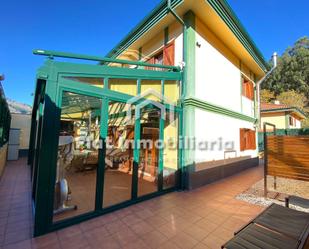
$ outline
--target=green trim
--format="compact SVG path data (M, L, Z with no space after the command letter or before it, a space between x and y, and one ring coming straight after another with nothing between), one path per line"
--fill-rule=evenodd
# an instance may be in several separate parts
M168 69L172 71L180 71L179 67L163 65L161 64L151 64L139 61L125 60L118 59L114 59L103 57L87 55L79 54L64 52L48 50L36 49L37 50L33 50L33 54L38 55L47 56L50 58L58 57L61 58L77 59L80 60L95 61L99 62L103 64L115 63L120 64L124 64L140 66L152 67L159 68Z
M269 70L269 65L266 61L264 57L246 30L237 17L235 13L227 2L226 0L207 0L207 1L210 5L217 13L230 29L250 54L261 68L262 70L267 71Z
M194 98L189 98L184 101L184 106L196 107L197 108L204 110L222 115L223 115L241 120L242 120L254 123L256 120L256 119L235 111L222 107Z
M166 0L162 0L160 4L148 15L134 28L109 52L106 56L108 57L115 58L121 54L121 53L127 49L136 41L142 36L145 34L154 26L160 21L167 16L169 12L168 5ZM180 4L184 2L184 0L171 0L171 6L173 9L180 5Z
M290 115L289 116L288 112L285 112L285 129L289 129L290 127L289 123L289 119Z
M191 10L184 15L185 28L184 31L184 60L186 64L184 68L183 77L183 99L185 99L195 96L195 53L196 43L195 20L195 15ZM195 137L195 110L190 106L183 105L183 137ZM193 165L195 164L195 150L184 150L183 155L183 160L182 167L184 167L183 171L185 172L189 169L194 169Z

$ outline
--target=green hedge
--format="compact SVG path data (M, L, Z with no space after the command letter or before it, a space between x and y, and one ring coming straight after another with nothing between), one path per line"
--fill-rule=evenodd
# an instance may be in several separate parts
M276 135L285 136L292 136L305 135L309 135L309 129L307 128L303 128L299 129L277 129L276 131ZM264 151L264 134L263 132L259 132L258 135L258 142L259 152ZM272 133L274 132L268 132L265 134L270 135L274 134Z

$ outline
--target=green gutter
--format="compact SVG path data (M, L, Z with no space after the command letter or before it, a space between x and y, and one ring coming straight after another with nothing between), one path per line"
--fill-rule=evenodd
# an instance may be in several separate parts
M184 101L184 106L191 106L204 110L215 113L238 119L254 123L257 120L254 118L235 111L222 107L194 98L189 98Z

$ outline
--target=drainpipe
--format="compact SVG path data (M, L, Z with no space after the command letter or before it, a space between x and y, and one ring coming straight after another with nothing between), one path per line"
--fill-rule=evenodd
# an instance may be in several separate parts
M259 128L261 128L260 111L260 87L263 82L270 76L277 66L277 54L275 51L272 56L273 64L273 66L271 70L261 79L257 82L257 90L258 106L258 124Z
M173 9L171 4L171 0L167 0L167 11L171 13L175 18L183 27L183 54L182 59L183 61L181 66L183 71L183 75L181 89L181 96L180 98L182 108L183 106L183 102L185 95L186 84L187 70L186 65L187 57L187 53L186 49L187 45L187 40L186 25L184 21ZM183 163L181 163L181 179L180 188L181 190L185 190L186 180L186 176ZM184 130L183 128L184 120L182 121L181 132L181 133L183 137ZM181 154L181 162L183 162L183 151Z

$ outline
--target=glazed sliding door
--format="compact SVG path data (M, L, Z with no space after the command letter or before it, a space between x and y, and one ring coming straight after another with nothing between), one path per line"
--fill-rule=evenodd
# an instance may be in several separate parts
M139 197L156 192L158 191L159 175L159 163L160 141L159 143L160 135L160 130L161 110L155 106L151 105L147 105L140 110L139 125L139 138L137 142L139 150L139 155L138 166L136 170L136 174L138 186L137 187L137 196Z
M134 112L132 106L128 106L126 103L117 101L110 100L108 106L108 115L107 130L105 154L104 182L103 197L103 208L109 207L118 204L131 200L131 195L133 186L132 183L133 161L134 126ZM127 116L129 108L131 109L131 120Z
M101 131L101 119L102 99L100 98L78 92L68 91L63 91L61 97L61 108L60 125L56 172L56 178L54 187L53 221L57 222L80 215L92 212L96 209L97 173L99 166L99 158Z

